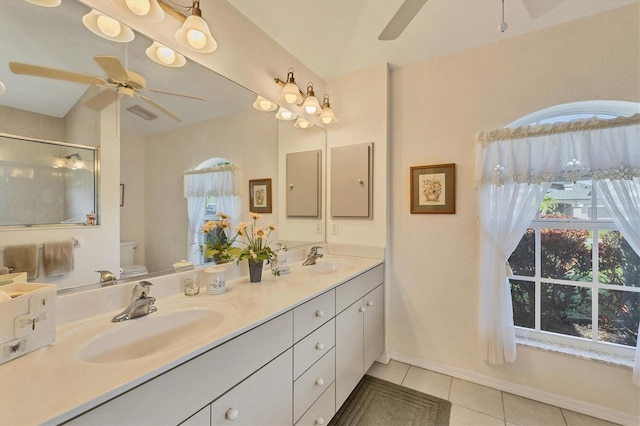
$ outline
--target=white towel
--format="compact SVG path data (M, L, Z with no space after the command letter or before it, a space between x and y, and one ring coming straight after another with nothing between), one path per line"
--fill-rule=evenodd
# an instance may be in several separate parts
M61 241L44 243L44 248L43 252L44 256L44 270L46 276L53 276L71 272L74 266L73 249L73 241L70 239Z

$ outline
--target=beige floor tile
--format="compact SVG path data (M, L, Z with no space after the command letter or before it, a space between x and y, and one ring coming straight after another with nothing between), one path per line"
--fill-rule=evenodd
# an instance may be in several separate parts
M565 426L566 424L560 408L508 393L504 393L503 397L505 414L506 421L517 425L528 425L537 426L541 425L550 426Z
M448 400L452 378L446 375L423 369L418 367L410 366L410 367L402 383L402 385L436 397Z
M617 424L575 412L569 410L561 409L568 426L616 426Z
M366 373L370 375L397 384L401 384L409 368L409 365L395 360L391 360L387 365L376 362L375 361L371 368Z
M504 420L489 416L458 405L453 404L452 407L450 417L450 426L504 426L505 424Z
M501 391L491 388L459 379L453 378L450 393L449 400L453 403L493 417L503 419L504 414Z

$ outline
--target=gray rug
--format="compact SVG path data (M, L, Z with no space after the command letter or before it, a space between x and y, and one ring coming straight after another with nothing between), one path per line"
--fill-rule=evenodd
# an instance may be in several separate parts
M370 426L432 426L449 425L449 419L451 406L450 402L367 375L365 375L330 422L328 426L345 426L349 425Z

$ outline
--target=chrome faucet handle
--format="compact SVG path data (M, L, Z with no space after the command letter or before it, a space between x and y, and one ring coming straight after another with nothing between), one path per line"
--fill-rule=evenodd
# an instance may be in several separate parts
M150 292L150 288L153 284L150 282L146 281L142 281L140 282L134 286L132 295L132 299L147 298L147 297Z
M288 251L288 249L286 245L282 243L278 243L277 245L279 246L279 250L282 251Z
M310 250L309 255L313 255L316 256L318 255L317 251L318 249L322 249L322 247L318 246L313 246ZM319 256L321 256L320 254Z

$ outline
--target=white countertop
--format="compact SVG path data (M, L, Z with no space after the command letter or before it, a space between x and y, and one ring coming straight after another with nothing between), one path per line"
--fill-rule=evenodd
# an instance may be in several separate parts
M104 302L115 310L60 325L56 328L56 340L53 345L37 350L0 366L0 425L23 425L61 423L102 403L263 323L381 263L382 259L327 255L317 262L335 262L346 265L330 274L313 274L299 263L291 264L291 274L275 277L265 264L262 283L250 283L247 276L226 282L227 293L213 296L204 294L206 283L201 283L201 294L189 297L182 294L178 278L167 280L169 288L159 292L156 284L150 294L171 294L157 299L158 312L133 320L113 324L110 319L127 305ZM137 326L152 316L167 315L174 310L209 308L224 315L224 321L218 326L202 333L199 337L144 357L109 363L88 363L80 359L81 349L91 340L130 325L135 321ZM100 289L94 293L100 297Z

